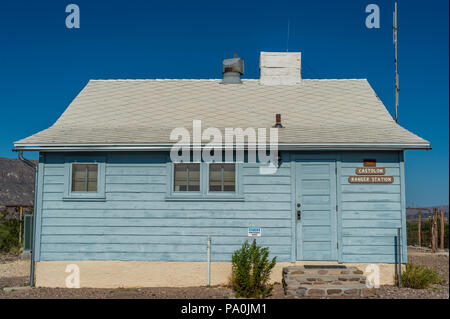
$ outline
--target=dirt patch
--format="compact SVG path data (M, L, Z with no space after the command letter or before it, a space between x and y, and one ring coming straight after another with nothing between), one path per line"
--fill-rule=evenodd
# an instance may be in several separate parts
M0 264L8 262L12 262L15 261L20 260L20 257L18 255L14 254L0 252Z
M197 287L175 288L169 287L147 288L138 288L134 289L130 288L122 289L102 289L86 288L76 289L54 288L34 288L25 290L9 291L4 291L0 290L0 299L43 299L47 298L54 299L231 299L235 298L234 292L230 288L222 286L216 286L214 287ZM290 299L299 297L286 297L281 284L276 283L272 294L268 299Z
M30 260L17 258L11 261L6 261L0 262L0 279L4 278L17 277L29 276L30 264Z
M383 286L378 289L377 294L377 298L382 299L449 299L449 285L435 285L428 289L399 288L394 286Z
M21 276L19 277L6 277L0 278L0 289L6 287L18 287L25 286L29 285L29 276Z
M166 288L144 288L128 289L94 289L88 288L76 289L54 288L35 288L26 290L10 291L0 291L0 298L15 299L33 299L37 298L41 299L45 298L58 299L224 299L233 298L233 292L229 289L225 287L200 287L172 288L168 287Z

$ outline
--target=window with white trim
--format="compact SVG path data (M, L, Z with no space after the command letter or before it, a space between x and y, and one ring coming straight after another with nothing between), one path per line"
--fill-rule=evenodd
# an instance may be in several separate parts
M64 180L64 193L63 200L68 201L105 201L106 167L106 157L101 155L69 155L64 157Z
M98 186L98 164L72 164L72 187L71 192L97 192Z
M213 163L209 165L209 192L235 192L236 186L235 167L235 163Z
M220 162L222 163L209 163L205 162L197 163L169 163L167 165L168 173L167 178L167 201L180 201L184 200L201 201L244 201L245 199L243 192L242 181L242 163Z
M200 163L178 163L174 165L174 181L173 183L175 192L200 192Z

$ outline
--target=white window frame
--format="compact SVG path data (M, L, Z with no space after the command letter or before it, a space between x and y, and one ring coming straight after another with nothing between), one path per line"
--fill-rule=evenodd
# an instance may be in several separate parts
M238 167L237 163L233 162L214 162L212 163L207 163L207 193L208 195L213 194L211 195L227 194L229 195L234 194L238 192ZM235 190L233 191L210 191L210 165L214 165L215 164L235 164Z
M230 162L214 162L212 163L200 162L200 191L174 191L174 168L177 163L169 162L167 165L167 170L170 174L167 174L167 192L166 201L244 201L242 182L242 163ZM235 164L235 191L233 192L228 191L224 192L219 192L209 191L209 164ZM191 162L195 164L199 162Z
M172 168L172 186L171 184L172 189L172 193L174 193L179 194L177 193L184 194L193 194L195 195L200 194L203 192L202 187L202 163L198 162L194 162L190 163L173 163ZM199 172L200 176L200 184L199 191L176 191L174 190L175 178L175 165L177 165L178 164L200 164Z
M106 167L106 158L103 156L66 156L65 158L64 171L65 179L64 186L64 194L63 201L105 201ZM94 164L98 165L97 176L97 192L84 192L72 191L72 170L73 164Z

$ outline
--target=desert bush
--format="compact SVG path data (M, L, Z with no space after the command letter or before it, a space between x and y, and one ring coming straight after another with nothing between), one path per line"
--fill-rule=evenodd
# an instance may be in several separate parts
M437 272L429 268L419 265L415 265L409 262L406 266L406 271L402 272L402 286L417 289L423 289L427 288L431 285L440 282L441 280Z
M254 298L262 298L269 295L273 289L273 285L269 283L270 274L276 263L276 256L270 262L268 258L269 252L268 248L258 247L255 239L251 245L246 241L241 248L233 253L232 260L232 270L231 283L237 297Z
M4 213L0 212L0 251L9 252L13 253L20 250L19 239L19 229L20 221L13 219L6 219Z

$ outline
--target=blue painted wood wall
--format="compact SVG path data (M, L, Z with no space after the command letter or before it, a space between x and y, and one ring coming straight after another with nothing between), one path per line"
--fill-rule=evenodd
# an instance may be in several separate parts
M244 201L195 201L183 202L166 200L167 194L168 154L160 152L112 152L99 154L106 158L105 201L63 201L65 185L65 155L75 156L74 154L50 153L41 154L39 168L36 213L35 254L36 260L101 260L204 261L206 257L206 235L212 235L212 261L230 261L232 252L240 247L247 238L247 227L262 227L262 236L256 241L269 248L272 256L277 256L277 261L296 261L295 235L295 197L292 193L295 168L288 152L283 154L283 162L275 175L259 175L259 164L243 163L241 183ZM403 154L399 152L379 152L301 153L296 152L296 156L314 157L327 156L335 157L337 165L338 233L339 250L337 259L342 262L393 262L395 258L395 244L396 228L405 223ZM348 184L347 177L354 174L355 168L361 166L364 158L376 158L378 166L387 168L386 174L394 176L394 184Z
M403 153L397 152L355 153L342 153L338 171L338 187L340 214L338 232L340 243L340 260L344 262L395 262L397 258L396 247L397 229L403 225L402 242L406 244L405 217ZM386 175L394 177L394 182L390 184L350 184L347 177L355 174L355 167L362 167L364 158L373 158L377 160L377 167L386 167ZM406 245L403 245L402 261L406 261Z

